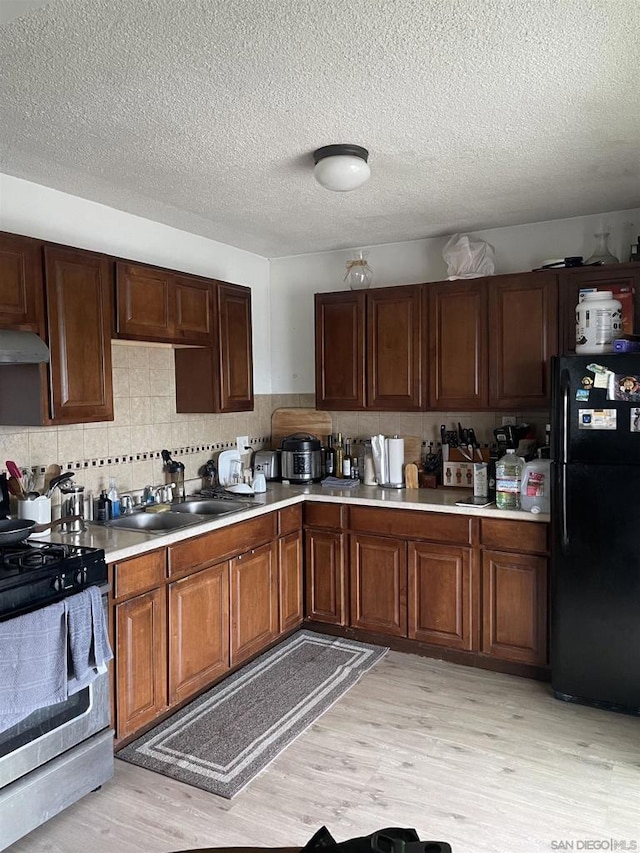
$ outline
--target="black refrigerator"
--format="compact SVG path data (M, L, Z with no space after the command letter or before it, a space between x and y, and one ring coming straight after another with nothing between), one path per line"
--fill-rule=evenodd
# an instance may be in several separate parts
M550 647L552 687L556 698L640 714L640 354L570 355L553 359L552 433L551 572L551 626Z

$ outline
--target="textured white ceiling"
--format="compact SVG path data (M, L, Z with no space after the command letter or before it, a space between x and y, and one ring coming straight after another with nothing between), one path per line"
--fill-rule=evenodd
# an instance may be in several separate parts
M412 239L633 207L640 205L640 2L636 0L56 0L1 25L2 83L0 94L0 170L270 257ZM343 141L369 148L372 176L368 184L350 193L331 193L314 182L312 152L320 146Z

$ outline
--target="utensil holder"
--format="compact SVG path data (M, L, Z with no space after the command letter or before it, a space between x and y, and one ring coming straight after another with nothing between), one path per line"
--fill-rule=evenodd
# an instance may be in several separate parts
M50 524L51 520L51 499L44 496L39 496L38 498L18 501L18 518L32 520L39 524ZM47 537L49 530L38 533L34 532L30 534L30 538Z

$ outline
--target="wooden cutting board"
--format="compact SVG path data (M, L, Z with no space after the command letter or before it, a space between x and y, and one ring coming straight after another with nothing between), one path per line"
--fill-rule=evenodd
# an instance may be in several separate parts
M314 408L283 408L274 409L272 414L271 425L272 447L275 449L279 448L282 437L290 435L298 432L309 433L318 437L324 442L327 436L333 432L332 419L331 414L326 411L320 411Z
M422 440L421 436L405 435L400 435L404 440L404 459L405 463L419 463L421 458L421 454Z

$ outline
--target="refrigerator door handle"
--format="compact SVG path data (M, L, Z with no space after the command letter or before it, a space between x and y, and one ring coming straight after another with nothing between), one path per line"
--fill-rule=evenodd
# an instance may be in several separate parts
M561 533L562 537L562 548L565 553L567 551L569 544L569 536L567 520L567 486L566 467L563 465L560 466L560 478L561 476L560 489L562 506L561 510L562 524L562 529Z
M568 460L569 424L569 408L570 378L569 373L566 369L562 371L561 380L561 402L562 406L561 441L561 463L566 464ZM565 479L563 471L563 484Z

